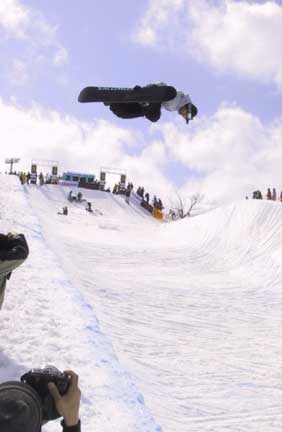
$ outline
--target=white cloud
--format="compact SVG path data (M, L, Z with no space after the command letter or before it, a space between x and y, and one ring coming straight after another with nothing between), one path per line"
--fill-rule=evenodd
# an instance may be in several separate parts
M151 185L151 190L155 184L158 190L163 190L168 184L161 171L162 167L165 162L164 154L165 148L156 143L144 148L144 138L139 131L133 131L104 120L96 120L91 123L81 122L74 117L61 115L57 112L44 109L36 105L31 109L25 110L13 103L7 104L0 99L0 115L1 119L0 140L4 144L0 150L0 159L3 163L6 157L19 157L22 161L14 168L22 170L29 170L33 159L59 160L60 171L67 170L83 170L99 174L99 167L104 166L126 169L130 178L135 182L146 185ZM133 153L135 148L139 156L127 154ZM1 168L2 173L5 169L4 163Z
M214 200L220 199L225 201L242 198L257 188L261 188L264 193L267 187L275 187L282 189L281 171L280 167L282 162L282 123L279 119L269 126L264 126L258 118L235 106L222 106L211 118L201 119L201 122L194 119L194 126L188 130L185 126L169 123L159 128L159 132L163 134L162 140L166 148L168 157L180 162L191 171L197 172L198 176L191 178L187 177L187 181L182 188L185 193L199 192Z
M192 36L192 48L198 58L208 63L220 72L235 72L241 75L267 82L274 82L280 86L282 85L282 61L281 52L282 30L281 24L282 20L282 6L272 1L263 3L237 2L230 0L226 0L216 7L206 0L201 0L190 4L189 10L193 25Z
M150 194L157 194L165 201L175 187L175 174L166 175L170 164L187 168L187 176L181 189L185 196L199 192L205 195L206 199L223 202L241 198L258 188L265 192L268 187L276 187L279 192L282 187L281 173L282 157L282 119L278 119L273 123L266 126L256 117L236 106L221 106L212 117L199 120L195 119L188 128L180 119L174 123L165 123L153 125L151 139L147 140L139 131L128 129L104 120L96 120L91 123L81 122L74 117L67 116L35 106L31 109L24 110L13 103L7 104L0 100L0 114L1 120L0 139L3 144L0 150L1 170L5 171L4 159L8 157L18 157L22 159L16 169L30 169L31 159L59 160L60 172L68 169L99 173L100 166L108 166L127 170L129 180L132 180L135 186L143 185ZM192 177L188 175L191 171L199 174Z
M242 76L268 83L274 83L282 88L282 61L281 52L282 30L282 5L274 1L258 2L227 0L220 0L216 2L209 0L185 1L165 1L151 0L147 9L137 28L135 35L135 41L145 45L157 47L161 49L165 46L179 52L185 45L187 57L193 55L199 60L208 64L221 73L235 73Z
M163 27L167 26L171 26L171 19L173 15L178 13L181 10L185 0L150 0L148 8L143 17L140 21L134 35L134 39L138 42L144 45L152 46L158 43L159 37L159 32Z
M22 39L34 46L46 47L46 46L55 48L58 50L65 50L57 40L57 31L56 27L49 24L41 13L26 6L19 0L1 0L0 9L0 29L3 35L12 39Z
M16 0L1 0L0 7L0 28L7 36L19 38L24 38L26 35L26 31L30 23L31 17L30 10L24 6Z
M29 81L30 77L28 72L26 63L19 59L14 59L11 66L9 70L9 77L11 84L12 82L14 86L22 86L26 85Z
M0 33L2 40L1 48L4 52L5 62L2 62L3 74L9 83L14 86L23 85L29 83L49 67L61 67L67 63L68 59L68 53L66 49L59 41L56 27L47 22L46 18L38 11L34 10L27 6L19 0L1 0L0 5ZM22 72L22 77L19 73Z
M67 50L63 47L62 46L58 48L54 56L53 63L58 66L62 65L66 63L68 59L68 54Z

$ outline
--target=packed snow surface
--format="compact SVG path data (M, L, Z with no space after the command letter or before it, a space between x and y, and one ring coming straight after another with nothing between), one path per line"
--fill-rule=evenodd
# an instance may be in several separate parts
M83 430L107 432L184 431L281 431L282 423L282 312L282 207L281 203L256 200L243 200L179 222L161 223L154 219L136 203L125 204L124 197L97 191L80 190L95 210L92 214L85 211L85 203L67 203L69 188L55 185L21 185L15 176L0 176L1 232L15 231L25 233L30 247L30 256L24 265L15 271L9 283L1 315L0 381L18 378L20 374L33 367L52 364L61 369L72 368L79 374L82 393L81 415ZM43 429L51 432L59 430L56 422L51 422ZM57 214L66 204L69 209L68 217Z

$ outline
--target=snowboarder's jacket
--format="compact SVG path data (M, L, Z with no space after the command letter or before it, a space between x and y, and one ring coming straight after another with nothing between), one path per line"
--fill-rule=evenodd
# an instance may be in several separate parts
M156 122L160 119L161 115L161 109L162 107L169 111L178 111L182 107L187 104L192 104L192 117L196 116L198 111L195 105L191 101L190 96L180 91L177 91L176 97L173 99L166 102L158 103L157 102L153 103L146 104L140 103L114 103L110 104L110 110L116 115L121 118L127 119L131 118L142 117L146 118L152 122ZM163 82L153 84L149 84L144 87L166 86L167 84ZM140 86L135 86L134 89L135 89Z
M4 300L4 296L6 283L9 278L10 280L11 272L23 263L27 257L29 253L29 249L25 238L23 234L13 234L9 233L8 235L0 234L0 310Z

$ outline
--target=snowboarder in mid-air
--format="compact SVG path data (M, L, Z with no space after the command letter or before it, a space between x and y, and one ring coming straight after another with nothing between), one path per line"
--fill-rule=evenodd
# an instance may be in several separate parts
M189 95L175 89L174 87L168 86L164 83L158 84L150 84L144 87L136 86L132 88L89 87L82 90L78 98L79 102L103 102L118 117L125 119L144 117L153 122L157 122L161 116L161 109L164 108L169 111L176 111L185 119L187 123L195 117L198 111L196 106L192 102Z

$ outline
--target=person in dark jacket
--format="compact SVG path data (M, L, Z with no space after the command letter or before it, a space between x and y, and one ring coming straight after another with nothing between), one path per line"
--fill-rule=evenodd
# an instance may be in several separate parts
M161 107L169 111L176 111L180 116L184 118L187 124L197 115L198 111L197 107L193 104L188 94L184 94L182 91L177 91L176 97L173 99L166 102L160 103L114 103L110 104L110 110L117 116L124 119L128 119L140 117L144 117L152 122L156 122L160 119L161 115ZM160 83L156 84L150 84L145 87L151 87L153 88L160 85L167 85L164 83ZM141 86L135 86L134 89L135 90L141 89Z
M41 432L41 427L47 423L42 420L42 403L40 398L36 391L29 385L18 382L11 381L0 384L0 432ZM81 394L78 384L78 376L72 371L66 371L66 373L72 377L68 391L65 395L61 395L54 383L49 383L48 388L54 400L57 412L63 417L61 424L63 432L81 432L81 426L79 418L79 410Z
M0 233L0 310L3 304L7 280L9 280L11 276L12 271L21 265L26 259L28 257L29 251L28 245L24 235L22 234L16 234L10 233L6 235Z

